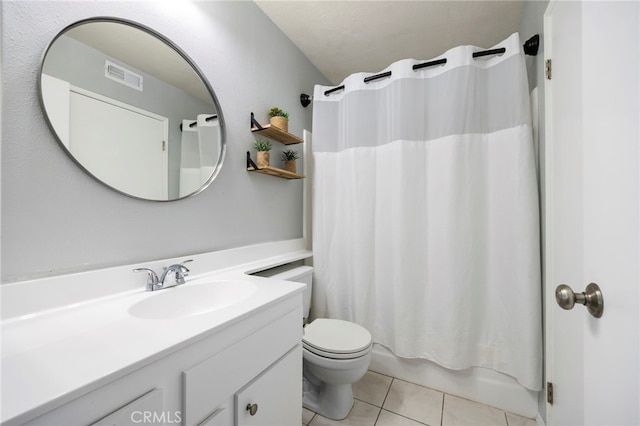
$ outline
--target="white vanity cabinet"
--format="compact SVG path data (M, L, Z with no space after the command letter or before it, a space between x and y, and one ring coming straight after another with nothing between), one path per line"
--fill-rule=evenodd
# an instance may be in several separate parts
M208 410L208 414L203 420L196 423L191 423L192 417L187 417L185 424L195 424L199 426L228 426L232 425L245 426L253 425L260 426L276 426L299 425L301 420L301 388L300 383L302 360L301 346L297 345L282 358L232 396L227 398L217 405L206 403L199 407L195 406L190 407L192 415L198 414Z
M300 383L300 378L302 362L302 349L298 344L295 348L239 391L215 406L206 403L199 407L191 407L191 412L195 415L204 411L211 412L196 426L205 426L256 425L262 426L273 425L298 425L302 416L301 409L302 405Z
M142 365L131 366L116 373L92 389L82 388L72 395L65 395L23 416L10 420L2 425L102 425L187 425L226 426L252 424L285 426L301 424L302 358L300 343L302 335L302 308L301 293L296 293L233 320L209 333L205 333L148 360ZM258 409L253 417L246 409L247 404L258 404ZM162 327L175 327L179 324L159 323L158 333L162 333ZM118 351L127 347L113 348L113 356L118 356Z
M302 329L300 323L301 309L289 313L235 344L184 372L184 419L186 425L220 424L216 417L228 419L229 398L233 398L233 416L235 425L249 425L253 424L287 426L300 424L302 410L302 354L300 345ZM252 416L247 407L255 405L257 409Z

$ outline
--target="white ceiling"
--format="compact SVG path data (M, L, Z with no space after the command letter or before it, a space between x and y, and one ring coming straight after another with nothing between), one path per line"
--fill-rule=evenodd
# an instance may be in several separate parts
M256 3L308 58L333 84L337 84L350 74L357 72L378 72L397 60L408 58L427 60L439 55L451 48L461 45L473 45L485 48L493 46L518 30L524 5L523 0L488 1L484 0L466 1L440 1L368 0L362 1L300 0L292 1L256 0Z

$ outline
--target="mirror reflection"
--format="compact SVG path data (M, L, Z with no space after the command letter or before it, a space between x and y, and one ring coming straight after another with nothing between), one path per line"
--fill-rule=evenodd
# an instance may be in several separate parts
M202 191L217 176L225 153L224 128L222 113L210 85L188 57L161 35L135 23L108 18L83 20L63 30L50 44L43 61L40 81L41 101L46 117L60 144L81 168L98 180L116 191L137 198L159 201L182 199Z

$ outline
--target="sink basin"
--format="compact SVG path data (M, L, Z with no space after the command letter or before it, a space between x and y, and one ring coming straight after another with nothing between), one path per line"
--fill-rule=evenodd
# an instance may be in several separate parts
M200 284L188 284L163 290L156 290L157 294L136 303L130 307L128 311L130 315L143 319L173 319L203 314L228 307L247 299L256 292L256 286L250 282L240 281L214 281Z

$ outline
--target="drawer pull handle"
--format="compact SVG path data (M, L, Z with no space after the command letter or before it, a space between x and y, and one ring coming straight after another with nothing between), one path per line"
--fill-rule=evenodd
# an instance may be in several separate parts
M251 414L249 415L253 416L257 413L258 409L258 405L254 403L255 404L248 404L246 408L246 410Z

